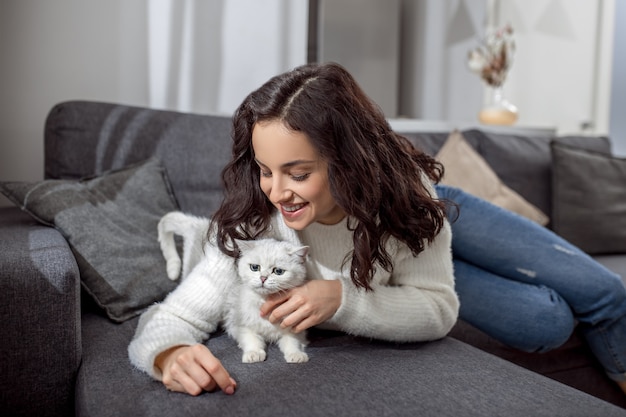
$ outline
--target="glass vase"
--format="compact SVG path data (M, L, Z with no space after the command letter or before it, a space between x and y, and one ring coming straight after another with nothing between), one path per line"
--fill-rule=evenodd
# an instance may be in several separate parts
M493 87L489 87L490 91L488 100L479 113L478 117L480 122L483 124L494 125L512 125L518 120L518 111L517 107L508 101L504 96L502 86L497 86Z

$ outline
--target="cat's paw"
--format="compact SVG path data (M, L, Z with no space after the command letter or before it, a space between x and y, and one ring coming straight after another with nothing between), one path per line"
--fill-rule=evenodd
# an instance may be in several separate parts
M173 281L177 280L179 276L181 268L181 260L179 259L171 259L166 262L166 266L167 274L168 278Z
M309 358L307 354L304 352L291 352L284 355L286 362L291 363L301 363L308 362Z
M252 363L263 362L266 358L266 352L262 350L256 350L252 351L247 351L243 353L242 360L243 363Z

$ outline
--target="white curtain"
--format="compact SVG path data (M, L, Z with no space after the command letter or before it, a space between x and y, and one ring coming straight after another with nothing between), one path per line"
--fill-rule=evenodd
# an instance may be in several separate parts
M149 103L151 107L191 112L231 114L247 94L274 75L306 62L308 0L147 0L148 31Z

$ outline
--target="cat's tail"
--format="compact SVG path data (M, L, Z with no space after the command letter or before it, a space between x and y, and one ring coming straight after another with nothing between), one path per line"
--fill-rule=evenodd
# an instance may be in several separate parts
M166 262L166 269L168 277L172 280L176 280L180 275L182 265L182 272L184 278L201 259L203 253L202 248L204 239L208 229L209 223L209 219L193 216L177 211L166 213L161 219L158 224L158 238L162 252ZM175 235L180 235L183 239L183 252L184 260L181 260L176 246Z

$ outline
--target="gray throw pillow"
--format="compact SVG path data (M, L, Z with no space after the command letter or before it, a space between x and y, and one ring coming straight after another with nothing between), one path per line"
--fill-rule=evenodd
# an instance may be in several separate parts
M626 159L614 157L569 146L554 141L551 145L553 161L552 185L553 189L552 219L554 231L589 254L626 253Z
M157 159L151 159L145 162L120 170L108 172L98 177L80 180L46 180L38 182L0 182L0 191L21 208L41 223L54 227L66 238L75 256L80 271L82 286L106 312L113 321L122 322L135 316L173 290L176 284L167 278L165 264L157 238L157 224L163 214L179 209L167 179L165 170Z

